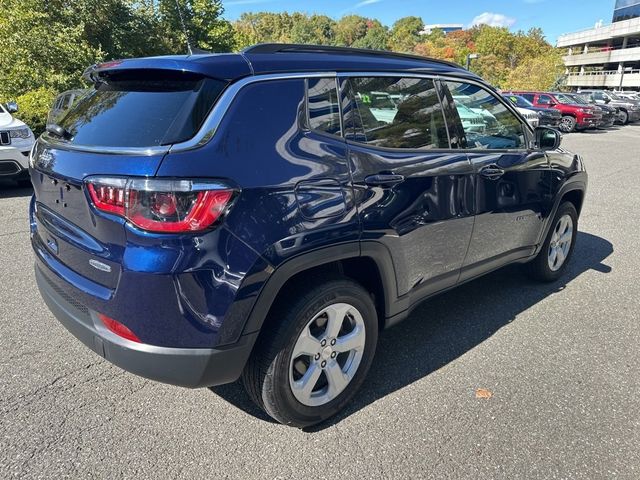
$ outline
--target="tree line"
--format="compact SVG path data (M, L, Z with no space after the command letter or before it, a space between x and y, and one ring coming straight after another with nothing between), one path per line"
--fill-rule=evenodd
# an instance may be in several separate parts
M348 15L336 20L324 15L298 13L244 13L237 21L229 22L223 18L224 9L222 0L63 0L0 0L0 101L16 100L22 108L19 116L37 131L41 131L48 111L56 95L65 90L83 87L81 75L88 65L107 60L134 57L186 53L186 29L192 47L208 51L223 52L238 50L255 43L274 42L347 46L418 54L464 64L468 54L479 54L478 59L473 61L471 69L498 87L506 89L547 89L558 86L562 78L563 67L559 51L547 42L540 28L525 32L511 32L507 28L480 26L447 34L439 30L421 36L424 20L416 16L401 18L389 27L374 19L356 15Z

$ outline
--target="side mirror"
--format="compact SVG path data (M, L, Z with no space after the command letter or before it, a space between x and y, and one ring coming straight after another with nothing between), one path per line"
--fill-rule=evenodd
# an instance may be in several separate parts
M535 130L535 144L538 149L545 151L554 150L558 148L561 144L562 136L560 132L554 129L546 127L537 127Z
M605 97L604 101L606 105L607 104L610 103L612 101L610 97Z
M18 105L16 102L12 101L11 102L7 102L5 105L7 111L12 114L18 112Z

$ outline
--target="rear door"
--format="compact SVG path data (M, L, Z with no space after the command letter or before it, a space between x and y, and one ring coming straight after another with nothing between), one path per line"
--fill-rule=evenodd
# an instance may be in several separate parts
M445 122L437 84L431 78L380 76L353 76L341 79L343 113L357 207L362 227L362 242L378 241L388 248L396 271L398 295L410 294L409 302L415 294L416 299L455 284L470 240L473 223L472 204L472 189L473 171L464 151L451 150L451 141Z
M513 260L530 255L538 240L548 209L551 191L551 173L545 153L530 149L532 133L525 123L502 98L477 84L458 81L443 81L447 94L457 98L465 98L467 108L482 114L485 123L481 129L469 129L459 120L453 119L454 124L452 128L465 137L462 144L473 167L475 190L474 207L476 216L472 238L464 264L461 280L469 278Z

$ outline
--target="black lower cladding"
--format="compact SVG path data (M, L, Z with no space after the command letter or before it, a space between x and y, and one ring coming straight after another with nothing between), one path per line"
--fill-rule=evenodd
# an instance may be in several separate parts
M221 349L191 349L159 347L122 340L113 335L99 332L88 309L61 292L37 264L35 270L37 284L44 301L63 326L88 347L112 363L129 372L154 380L175 385L192 388L213 386L233 382L239 378L253 347L258 333L243 335L237 343Z

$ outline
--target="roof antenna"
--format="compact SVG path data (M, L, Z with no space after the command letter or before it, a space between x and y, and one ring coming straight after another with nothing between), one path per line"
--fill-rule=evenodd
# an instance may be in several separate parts
M188 55L193 55L192 46L191 48L189 34L184 21L179 2L179 0L175 0L176 6L181 24L186 40Z

